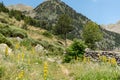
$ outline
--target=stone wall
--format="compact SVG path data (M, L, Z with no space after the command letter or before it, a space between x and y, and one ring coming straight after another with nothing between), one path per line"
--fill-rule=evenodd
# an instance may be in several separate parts
M116 52L108 51L87 51L84 56L87 57L89 57L91 61L97 62L101 61L100 58L100 57L105 56L107 61L110 59L115 58L118 65L120 65L120 52Z

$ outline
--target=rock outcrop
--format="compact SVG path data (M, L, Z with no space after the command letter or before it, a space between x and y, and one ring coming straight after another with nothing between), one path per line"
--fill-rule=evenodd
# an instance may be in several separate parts
M7 45L2 43L1 45L0 43L0 52L5 53L6 48L8 48L8 54L12 53L12 49L7 46Z

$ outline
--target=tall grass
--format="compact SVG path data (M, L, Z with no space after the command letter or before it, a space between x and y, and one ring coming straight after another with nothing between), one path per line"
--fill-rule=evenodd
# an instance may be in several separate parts
M45 65L44 62L49 58L53 59L56 56L46 56L41 54L41 55L35 52L33 47L31 50L28 50L24 48L24 47L20 46L18 49L17 46L15 52L10 54L5 57L5 53L0 52L0 66L3 66L1 67L0 68L0 80L46 80L71 80L69 79L76 80L119 80L120 78L120 67L118 66L112 66L111 64L102 62L100 63L91 63L93 62L86 63L77 61L73 63L64 63L58 64L57 61L58 61L57 57L55 62L47 61L47 65L45 62ZM45 70L46 69L47 71L47 78L44 77L46 77ZM68 72L68 74L65 74L66 69ZM47 66L47 70L45 67Z

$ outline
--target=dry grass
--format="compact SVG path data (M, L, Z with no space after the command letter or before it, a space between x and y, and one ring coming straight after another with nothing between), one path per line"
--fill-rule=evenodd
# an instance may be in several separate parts
M0 57L1 63L0 61L0 66L4 67L4 73L2 77L1 76L1 80L44 80L44 62L46 62L47 60L47 68L48 72L47 76L47 80L119 80L120 74L120 67L118 66L111 66L110 64L100 63L95 63L89 62L91 63L85 63L77 61L73 63L64 63L59 64L56 62L58 59L54 62L48 61L48 57L49 58L54 59L54 57L50 56L46 56L43 54L39 55L38 53L32 53L31 49L30 51L29 51L24 48L25 47L21 47L15 50L17 52L9 54L6 58L5 55L5 53L1 52L0 51L1 59ZM17 78L21 75L24 75L20 77L22 78L20 79ZM23 73L20 72L23 71ZM24 58L23 56L24 53ZM19 58L18 56L19 54Z

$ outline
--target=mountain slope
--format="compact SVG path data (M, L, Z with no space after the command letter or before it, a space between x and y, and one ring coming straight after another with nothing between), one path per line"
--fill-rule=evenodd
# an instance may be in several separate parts
M104 25L103 26L108 30L113 32L120 33L120 21L118 21L118 22L114 24Z
M66 14L70 16L73 20L73 21L72 25L76 28L75 29L69 36L68 34L68 37L73 38L80 38L79 33L80 35L80 31L84 24L88 21L90 21L88 18L79 13L78 13L66 4L63 2L59 0L49 0L47 1L46 1L36 7L34 10L36 13L35 19L40 20L42 20L46 22L47 24L45 27L49 30L51 30L54 25L55 27L56 21L57 23L58 17L62 14ZM74 36L70 36L73 34L74 34Z
M46 23L46 25L42 26L51 31L52 29L52 27L54 27L57 21L59 16L62 14L66 14L70 16L73 20L73 24L71 25L73 25L75 29L70 33L68 34L68 38L72 38L70 39L77 38L81 38L81 34L83 26L88 22L86 21L92 21L83 15L79 13L78 13L66 4L60 0L48 0L44 2L36 7L34 10L36 12L36 16L34 18L40 21L45 21ZM100 26L101 31L102 30L104 37L104 38L101 42L97 43L96 44L99 49L106 50L112 50L120 46L120 41L119 43L120 37L119 39L120 35L120 34L115 33L110 31L108 31Z

